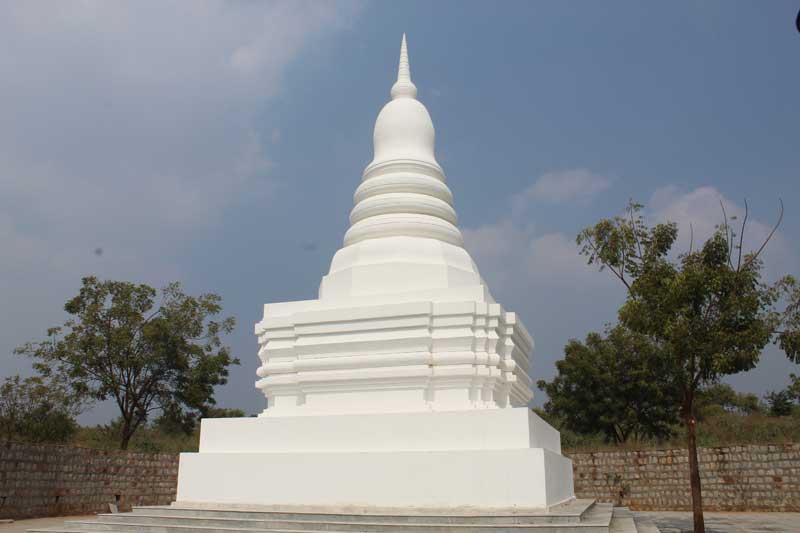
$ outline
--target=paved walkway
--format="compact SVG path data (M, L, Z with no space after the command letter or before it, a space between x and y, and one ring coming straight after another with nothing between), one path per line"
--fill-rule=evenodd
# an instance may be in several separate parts
M800 533L800 513L715 513L705 512L704 516L707 533ZM638 522L655 524L662 533L677 533L692 532L692 514L688 512L634 512Z
M87 516L79 516L59 517L43 518L19 520L9 524L0 523L0 533L24 533L27 529L34 528L48 528L62 526L66 520L79 520L94 519L97 515L89 515Z
M800 533L800 513L705 513L706 533ZM683 533L692 531L692 515L688 512L635 512L636 518L644 524L656 525L662 533ZM11 524L0 524L0 533L23 533L30 528L37 528L56 527L61 525L67 520L82 520L94 518L95 514L88 516L80 516L32 519L17 521Z

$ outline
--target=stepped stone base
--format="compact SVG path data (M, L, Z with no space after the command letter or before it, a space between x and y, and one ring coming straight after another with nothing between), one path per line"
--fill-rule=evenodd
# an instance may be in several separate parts
M343 506L416 508L421 507L457 508L461 507L528 508L546 509L574 498L571 461L560 454L559 434L527 408L510 408L454 412L442 412L218 419L203 420L199 453L181 453L177 492L177 503L224 504Z
M542 448L535 449L370 453L240 453L182 454L178 482L178 502L304 505L311 503L319 505L407 506L411 507L432 506L450 507L483 505L493 507L529 506L542 509L572 498L571 462L567 458Z
M592 500L574 500L547 510L461 508L457 509L387 508L349 508L272 506L201 506L175 504L168 506L134 508L132 513L98 515L94 521L69 521L61 528L29 530L29 533L90 533L96 531L138 533L306 533L323 531L331 533L565 533L633 533L639 531L630 514L609 504L597 504ZM650 529L647 533L658 533Z

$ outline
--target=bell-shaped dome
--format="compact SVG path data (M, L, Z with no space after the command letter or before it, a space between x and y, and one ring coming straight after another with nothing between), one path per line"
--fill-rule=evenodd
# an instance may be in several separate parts
M445 176L435 157L435 134L432 120L425 106L416 98L417 90L411 79L405 34L402 41L397 80L391 88L391 99L378 114L374 130L374 158L364 171L362 182L355 193L355 205L350 215L351 225L344 238L344 246L334 257L328 275L323 278L320 288L320 298L324 300L384 295L425 291L452 291L453 297L463 298L462 288L482 301L491 299L472 259L464 248L451 193L445 182Z
M424 105L414 98L406 97L398 97L386 104L379 114L375 125L373 138L374 144L374 159L370 166L377 165L388 161L406 159L426 162L438 166L434 156L435 133L433 124L430 116Z
M374 145L374 159L367 169L385 162L405 159L425 162L439 167L434 156L435 132L432 120L425 106L416 99L417 89L411 79L405 34L403 34L397 80L391 90L391 101L384 106L376 120L373 137Z

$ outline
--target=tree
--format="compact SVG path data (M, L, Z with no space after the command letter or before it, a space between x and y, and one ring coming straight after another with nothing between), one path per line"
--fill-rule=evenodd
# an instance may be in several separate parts
M160 302L156 301L157 291L147 285L115 281L100 281L94 277L85 277L78 295L67 302L64 309L72 316L62 327L50 328L46 341L26 344L15 351L35 358L35 368L44 376L64 381L77 397L98 400L114 399L121 416L120 449L126 449L134 433L156 411L166 412L177 418L191 418L214 403L214 386L227 383L228 367L239 362L222 343L221 335L232 332L235 323L232 317L217 321L211 319L221 312L221 298L213 293L193 297L184 295L178 283L172 283L160 291Z
M769 408L769 415L774 417L783 416L787 416L791 414L794 403L791 393L787 390L769 392L765 397Z
M225 408L211 407L203 414L202 418L238 418L247 417L246 413L242 410L237 408Z
M77 428L75 417L80 412L81 406L71 398L66 387L59 383L48 383L39 377L30 377L23 380L18 375L6 378L0 387L0 440L9 441L13 440L27 442L65 442L73 435Z
M220 408L212 406L205 406L198 414L193 413L192 416L183 416L179 413L165 412L154 421L153 427L167 434L172 434L183 433L189 435L196 429L198 420L204 418L227 418L246 417L244 410L233 408Z
M794 402L800 403L800 377L791 372L790 377L791 383L786 389Z
M796 363L800 363L800 285L793 276L785 276L775 285L779 296L786 304L782 312L778 314L778 323L776 327L776 335L775 342L786 354L789 359ZM792 375L796 384L796 376Z
M675 257L671 252L677 236L677 226L672 222L646 227L641 213L642 205L630 202L625 215L603 220L579 233L577 241L588 261L612 272L627 288L627 299L619 311L620 322L632 330L652 338L669 360L669 370L680 390L680 417L686 429L695 533L704 532L701 490L697 454L695 401L700 389L726 375L748 370L755 366L765 345L770 341L777 324L777 316L771 309L777 298L777 290L762 283L759 255L768 242L769 236L756 252L743 254L742 242L747 214L737 236L726 218L714 235L695 251L691 243L688 251Z
M773 391L764 396L769 407L769 411L770 416L786 416L792 414L794 408L796 404L800 403L800 378L796 375L792 373L790 376L791 384L785 389L778 391Z
M730 385L722 383L712 383L699 390L695 400L698 419L710 413L723 411L747 415L760 412L762 408L759 398L755 394L749 393L740 393L733 389Z
M608 442L623 443L631 439L653 438L664 439L672 435L672 426L677 422L676 397L678 390L669 381L670 374L664 371L665 359L659 352L658 347L646 337L619 325L607 331L605 338L597 333L588 333L585 343L573 339L564 347L565 359L556 362L557 375L550 384L541 379L537 386L549 396L544 408L546 413L559 419L564 428L583 434L590 434L601 431Z

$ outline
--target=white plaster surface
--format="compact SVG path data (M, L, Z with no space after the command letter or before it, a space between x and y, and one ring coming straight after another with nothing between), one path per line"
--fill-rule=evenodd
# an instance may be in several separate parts
M528 355L533 348L532 339L514 313L505 312L499 305L468 300L460 301L427 299L376 304L368 303L328 306L315 302L298 302L294 305L265 306L265 317L257 326L263 364L257 372L261 378L257 383L269 400L269 407L262 416L278 416L466 410L525 406L532 397Z
M491 410L414 413L257 418L202 419L199 453L289 453L484 450L544 448L560 454L560 434L530 410L525 408Z
M378 114L373 133L374 157L355 192L349 228L320 285L318 300L265 304L263 319L255 325L261 362L256 385L264 393L268 404L263 416L281 416L466 410L526 406L533 395L529 363L534 341L518 317L495 302L476 265L464 247L452 196L444 172L435 157L435 128L426 107L417 99L417 89L412 81L406 44L403 38L397 80L390 92L391 98Z
M416 507L462 507L507 508L511 507L546 508L573 497L570 460L544 448L508 450L481 450L369 453L182 453L178 482L177 504L184 502L218 504L356 506Z
M574 498L571 461L560 455L560 435L525 407L533 396L530 359L535 342L517 316L496 303L462 242L452 198L443 170L435 160L433 123L412 82L404 36L397 79L374 127L374 155L355 193L350 227L321 284L318 299L264 305L264 318L255 325L261 363L256 384L269 403L258 419L203 420L199 454L181 454L178 484L178 503L326 506L412 507L544 508Z

